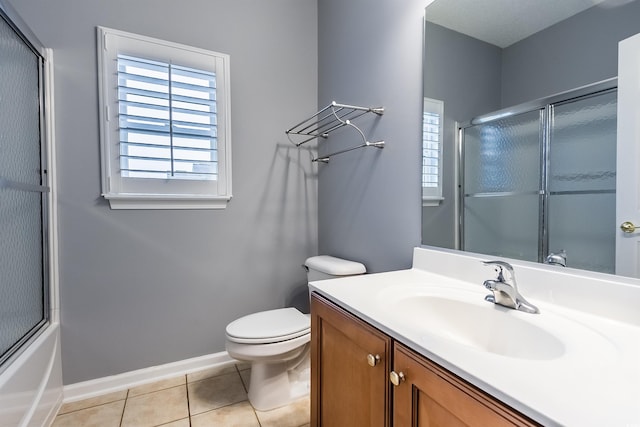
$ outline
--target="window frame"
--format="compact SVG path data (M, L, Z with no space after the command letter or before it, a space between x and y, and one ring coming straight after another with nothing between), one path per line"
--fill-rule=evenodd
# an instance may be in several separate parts
M108 200L112 209L225 209L231 197L231 131L230 108L229 55L104 27L97 27L100 127L102 196ZM218 180L191 180L123 177L120 173L119 130L118 78L117 59L119 54L168 63L216 73L217 137Z
M422 167L424 168L425 133L427 132L425 128L425 117L427 113L439 115L438 136L438 182L436 187L424 187L424 171L421 171L421 180L422 206L438 206L444 200L443 193L443 157L444 123L444 101L424 97L423 101L422 144Z

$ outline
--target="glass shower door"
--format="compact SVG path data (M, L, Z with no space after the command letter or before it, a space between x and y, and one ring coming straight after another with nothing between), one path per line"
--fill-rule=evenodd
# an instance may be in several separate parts
M461 246L463 250L485 254L534 261L538 260L539 253L538 244L539 240L541 196L540 192L541 178L541 126L542 110L535 110L505 118L464 128L462 139L463 158Z
M567 266L601 272L614 273L615 259L615 231L616 153L616 125L617 91L612 90L554 105L551 109L552 123L550 130L548 174L548 252L558 252L563 248L567 253Z
M0 12L0 101L0 155L0 365L18 352L23 343L35 335L48 320L48 276L45 235L47 191L43 168L44 160L41 147L42 59L5 19L4 15Z

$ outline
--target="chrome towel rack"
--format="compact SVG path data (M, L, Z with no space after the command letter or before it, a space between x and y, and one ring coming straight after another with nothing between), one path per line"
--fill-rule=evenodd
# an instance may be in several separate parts
M311 116L285 131L290 141L298 147L308 142L318 138L327 139L330 133L345 126L349 126L355 129L359 133L363 140L363 144L349 148L334 152L325 156L312 159L313 162L319 162L328 163L330 157L365 147L375 147L380 149L384 147L384 141L369 142L361 129L352 122L354 120L368 113L372 113L378 116L384 115L384 107L366 107L341 104L334 101ZM297 142L292 139L292 134L299 138Z

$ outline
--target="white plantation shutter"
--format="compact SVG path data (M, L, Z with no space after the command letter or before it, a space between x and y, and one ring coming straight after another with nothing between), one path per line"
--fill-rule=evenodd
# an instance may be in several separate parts
M423 121L422 156L422 190L423 204L430 204L429 202L439 203L442 198L442 151L443 117L443 102L438 100L424 98Z
M102 63L101 103L104 117L102 132L103 176L103 192L113 208L224 208L230 197L230 160L228 66L228 56L112 30L100 28Z
M118 54L118 87L121 172L123 176L168 179L190 179L213 180L217 179L216 120L215 74L202 71Z

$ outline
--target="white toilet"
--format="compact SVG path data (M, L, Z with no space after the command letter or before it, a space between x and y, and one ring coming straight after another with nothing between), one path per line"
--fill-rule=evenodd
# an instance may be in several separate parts
M251 363L251 376L248 394L249 401L255 409L265 411L286 405L292 401L308 394L310 386L310 344L311 332L310 317L294 308L284 308L260 312L248 315L231 322L226 328L226 348L229 355L238 360ZM362 274L367 272L363 264L329 256L323 255L308 258L305 263L308 281L313 281Z

